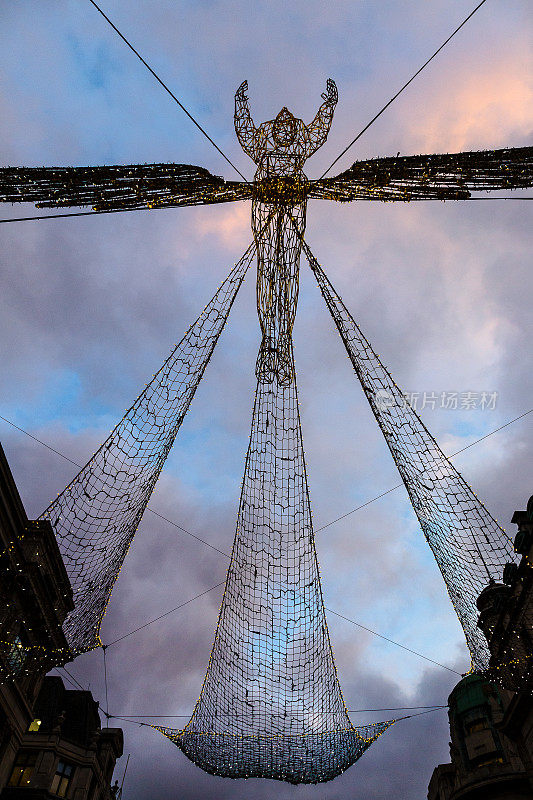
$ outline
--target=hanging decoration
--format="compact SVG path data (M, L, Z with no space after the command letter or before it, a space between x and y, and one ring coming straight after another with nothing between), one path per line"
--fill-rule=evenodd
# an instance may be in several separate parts
M49 506L39 519L49 519L54 528L73 589L75 606L63 627L74 656L100 645L99 631L112 589L163 466L222 331L235 298L254 255L252 244L229 274L207 306L100 448L66 488Z
M254 182L228 182L197 166L176 164L0 169L0 202L34 202L40 207L90 206L100 212L252 200L252 226L257 264L257 306L262 339L256 364L257 389L234 545L207 675L190 722L182 731L159 727L189 758L209 773L232 777L262 776L298 783L327 781L349 767L393 721L356 728L350 724L337 676L325 616L312 527L296 387L292 335L298 296L300 252L303 246L354 367L402 477L423 530L439 566L464 629L475 668L486 668L488 652L476 623L475 599L486 583L498 578L504 562L514 558L509 540L433 440L363 336L303 240L308 199L402 201L437 199L466 200L472 192L527 187L533 185L533 147L463 153L374 159L360 162L333 178L309 180L302 171L306 160L326 141L337 100L336 84L329 79L318 113L308 126L284 107L275 118L256 127L249 111L246 80L235 95L235 128L240 144L257 166ZM74 607L64 627L73 656L100 645L100 625L116 579L161 470L208 363L254 253L252 245L232 271L209 304L96 454L43 514L54 527L74 591Z
M512 542L450 461L443 453L388 371L383 365L340 298L305 242L305 253L364 392L396 464L425 537L434 555L445 582L452 603L463 628L472 659L472 668L484 670L488 668L490 656L485 636L477 624L478 612L476 601L482 590L490 583L501 579L505 565L515 558Z

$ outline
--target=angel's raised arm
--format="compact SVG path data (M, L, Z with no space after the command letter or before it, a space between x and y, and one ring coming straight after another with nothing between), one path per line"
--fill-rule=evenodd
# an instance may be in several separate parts
M250 113L246 91L248 87L246 79L239 87L235 95L235 108L234 121L236 134L240 144L244 151L256 164L258 160L257 145L258 131L254 124Z
M309 135L308 157L312 154L324 144L327 138L332 123L334 111L338 100L338 93L336 85L332 79L327 79L327 92L322 94L323 102L312 122L307 127L308 137Z

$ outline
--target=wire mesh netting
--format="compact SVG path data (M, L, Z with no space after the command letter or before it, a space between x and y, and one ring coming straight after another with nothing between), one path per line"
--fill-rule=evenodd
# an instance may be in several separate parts
M394 724L395 719L357 727L350 726L343 730L339 728L328 731L324 730L297 735L277 734L242 735L237 733L187 732L160 726L152 726L173 742L195 763L208 773L224 777L237 778L260 777L281 780L294 784L324 782L333 779L354 764L375 740Z
M119 165L88 167L16 167L0 168L0 202L34 202L36 206L49 208L90 206L96 211L127 210L139 208L158 208L227 202L251 198L251 187L248 183L226 181L222 178L209 173L206 169L192 165L160 163L139 165Z
M355 162L349 169L336 176L311 182L308 197L348 202L353 200L390 201L404 202L441 199L464 200L470 198L472 192L531 187L533 178L533 147L528 147L454 153L388 157Z
M254 776L280 779L295 783L324 781L334 777L355 762L377 736L393 723L387 722L356 729L350 724L336 673L324 611L309 502L294 369L292 342L289 338L290 381L276 379L258 383L234 544L212 652L202 690L191 720L183 731L160 728L190 759L209 773L237 778Z
M491 580L501 580L504 565L516 559L511 541L440 448L378 357L350 314L304 241L304 251L345 346L350 359L403 480L413 507L445 581L450 598L463 628L474 668L483 670L488 667L490 655L485 637L478 625L477 597Z
M235 297L254 255L255 246L251 245L194 323L135 402L88 463L39 518L52 521L73 590L75 607L63 625L72 653L79 654L99 645L99 630L113 586L162 468L224 326Z

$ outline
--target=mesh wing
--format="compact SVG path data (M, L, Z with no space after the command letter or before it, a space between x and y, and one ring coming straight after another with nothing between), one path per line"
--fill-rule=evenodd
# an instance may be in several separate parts
M504 565L515 560L512 543L505 533L442 451L374 351L304 241L303 248L366 396L398 469L425 537L433 553L446 584L449 596L464 630L474 669L484 670L488 667L490 655L485 637L478 625L477 597L487 585L501 580Z
M291 337L287 337L286 370L282 384L274 372L271 380L259 376L232 556L207 673L192 718L183 730L160 729L195 763L210 774L236 778L261 777L297 783L313 783L330 780L353 764L392 721L359 729L350 724L336 672L323 603L310 508Z
M91 206L95 210L120 210L194 205L227 202L251 197L251 184L227 181L196 165L165 164L100 166L94 167L9 167L0 169L0 202L33 202L39 207Z
M157 480L225 324L236 295L255 254L256 247L252 244L221 285L214 296L131 407L87 464L43 513L40 518L49 520L53 526L73 590L75 607L62 627L74 656L98 646L100 626L115 582Z
M469 199L471 191L524 188L533 186L533 147L497 149L496 150L380 158L356 162L347 170L334 177L311 182L309 198L330 199L344 202L357 200L403 201L437 199Z

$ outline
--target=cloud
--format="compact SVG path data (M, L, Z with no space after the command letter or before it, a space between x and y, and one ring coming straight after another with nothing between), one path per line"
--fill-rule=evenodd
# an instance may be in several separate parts
M448 152L479 149L484 145L491 148L504 147L515 141L528 144L533 128L533 83L531 79L531 68L533 61L528 43L521 38L513 42L513 56L507 53L485 61L474 74L463 62L463 75L451 92L435 94L433 102L428 103L423 126L407 123L421 152L439 151L444 143ZM436 89L435 80L431 80L432 88Z
M225 249L237 250L246 248L251 239L250 222L250 203L236 203L224 208L225 213L216 215L209 215L202 214L199 218L197 224L198 233L202 236L214 235Z
M82 464L88 459L207 302L251 239L248 203L2 226L0 325L2 394L0 413ZM423 411L423 419L447 452L457 450L526 410L533 386L524 334L533 324L530 298L531 223L527 203L336 204L317 201L309 204L306 240L399 385L410 391L497 390L498 404L492 412ZM240 149L233 132L233 91L247 76L255 121L270 119L285 103L305 120L313 117L327 76L336 77L341 96L328 142L305 168L311 178L321 172L452 29L448 2L378 3L303 3L191 2L127 3L117 0L108 11L237 166L250 176L253 166ZM5 164L192 163L233 179L230 169L92 8L81 14L78 3L39 3L9 4L0 36L6 41L0 124ZM528 144L531 133L531 85L526 78L531 27L528 0L516 0L478 15L337 164L339 172L359 157ZM460 672L466 667L466 651L441 578L401 488L316 534L327 606ZM255 386L253 373L259 338L252 267L152 498L154 508L223 551L231 548ZM295 343L301 410L313 512L317 529L397 484L398 474L303 258ZM132 797L270 798L274 792L283 800L334 800L343 796L420 798L435 764L448 758L445 711L399 722L346 774L326 786L296 788L266 781L233 782L206 776L159 734L124 722L127 752L133 753L125 786ZM198 695L211 648L221 593L216 589L109 649L109 696L112 713L188 714ZM117 583L102 630L109 642L224 580L225 558L147 512ZM329 623L343 689L353 709L443 703L457 677L331 615ZM530 416L459 455L455 462L504 526L531 493ZM35 517L70 480L76 468L0 421L0 434L30 516ZM102 700L104 694L101 652L79 658L70 668ZM34 214L28 206L4 207L2 217ZM472 8L460 2L457 25Z

